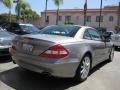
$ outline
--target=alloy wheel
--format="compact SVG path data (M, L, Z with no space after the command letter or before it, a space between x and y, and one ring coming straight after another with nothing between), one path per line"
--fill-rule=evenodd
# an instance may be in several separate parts
M85 56L83 60L82 60L80 68L81 68L80 73L81 79L86 79L89 73L90 67L90 59L87 55L86 58Z

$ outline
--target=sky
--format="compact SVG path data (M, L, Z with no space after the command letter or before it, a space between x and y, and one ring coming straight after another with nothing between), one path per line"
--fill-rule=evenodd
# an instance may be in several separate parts
M81 8L82 9L84 5L85 0L64 0L64 4L60 6L60 9L66 9ZM44 11L45 7L45 0L24 0L27 2L31 5L31 9L32 9L38 13L39 15L40 13L40 12ZM100 1L102 0L88 0L88 8L99 8L100 6ZM118 2L120 2L120 0L103 0L103 7L107 5L118 5ZM48 9L56 9L56 7L53 2L53 0L48 0ZM0 14L3 13L7 13L8 11L8 10L5 6L0 3ZM14 8L16 4L14 2L13 6L12 13L15 14L15 12Z

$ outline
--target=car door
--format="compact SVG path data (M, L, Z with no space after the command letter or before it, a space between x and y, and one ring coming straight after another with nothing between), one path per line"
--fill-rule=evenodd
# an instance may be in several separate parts
M95 64L97 64L103 61L103 59L104 61L106 57L105 53L106 54L105 52L106 46L101 37L101 36L97 30L92 28L88 28L90 29L87 29L89 34L90 34L90 35L92 39L92 41L91 45L93 50L95 62Z

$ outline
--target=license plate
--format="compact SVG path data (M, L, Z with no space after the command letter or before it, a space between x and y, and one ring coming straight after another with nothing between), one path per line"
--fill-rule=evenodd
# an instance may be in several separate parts
M27 52L32 52L33 48L33 46L28 44L23 44L22 47L23 50Z

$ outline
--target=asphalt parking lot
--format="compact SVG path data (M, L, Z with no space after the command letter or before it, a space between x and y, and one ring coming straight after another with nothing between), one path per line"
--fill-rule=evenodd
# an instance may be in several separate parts
M0 61L0 90L120 90L120 52L116 51L118 52L115 52L115 56L113 62L110 62L106 61L98 65L92 70L91 74L85 82L79 83L72 80L74 79L67 79L51 77L44 76L37 73L28 71L21 68L16 65L15 65L9 60L5 58L1 58Z

